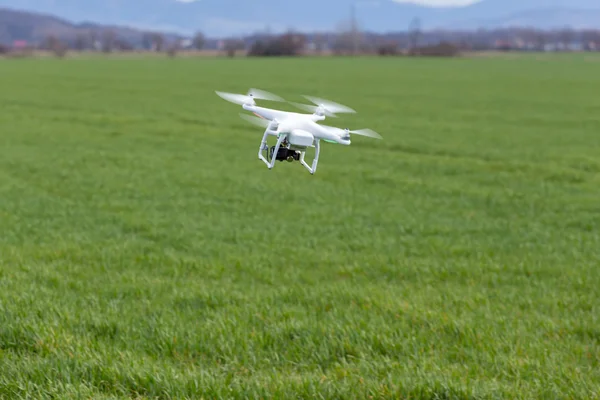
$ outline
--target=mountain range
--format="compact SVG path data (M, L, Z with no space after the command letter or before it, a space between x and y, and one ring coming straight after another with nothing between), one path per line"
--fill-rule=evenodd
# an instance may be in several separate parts
M77 23L92 21L99 24L124 25L141 29L156 30L187 34L199 31L213 37L221 37L267 31L275 33L290 29L298 31L333 31L341 23L350 19L353 6L356 17L362 28L377 33L407 30L416 17L420 21L420 29L458 29L499 28L513 26L524 26L545 29L569 27L578 29L600 27L600 2L596 0L481 0L467 6L455 7L431 7L399 0L306 0L299 1L273 0L146 0L138 2L123 0L0 0L0 7L32 11L56 15Z

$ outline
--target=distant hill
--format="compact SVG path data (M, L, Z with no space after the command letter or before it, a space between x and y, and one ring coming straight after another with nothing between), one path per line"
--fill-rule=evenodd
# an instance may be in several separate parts
M516 27L533 27L546 30L567 27L572 27L576 29L596 29L600 28L600 9L581 10L564 8L544 8L546 9L529 10L506 15L496 18L465 20L451 25L450 28L476 29L482 26L488 29L494 29Z
M94 37L99 40L104 32L113 32L116 38L135 46L141 45L144 39L144 35L150 32L123 26L100 25L88 22L77 24L51 15L22 11L0 8L0 43L10 44L16 41L26 41L30 43L42 43L50 34L65 42L73 42L79 37L84 37L90 40ZM163 34L167 41L177 39L179 35L167 32Z
M92 22L74 22L48 14L0 8L0 43L9 44L20 39L35 44L41 44L51 34L72 46L76 40L87 40L87 48L92 43L97 43L106 32L112 32L117 41L128 46L148 48L148 33L161 32L167 44L185 35L158 29L167 26L169 21L191 26L191 21L203 18L214 23L213 29L197 29L214 37L207 41L207 48L216 48L215 29L224 34L231 31L244 31L248 34L264 32L266 26L274 32L288 28L276 18L280 13L280 8L274 5L281 0L256 0L249 2L238 0L203 0L199 4L176 3L172 0L148 0L148 6L138 8L137 13L130 16L141 21L154 9L153 4L163 5L164 9L158 8L155 15L160 15L146 24L147 28L116 24L104 24L96 20ZM372 33L405 32L414 18L419 17L421 30L444 28L452 30L474 30L482 27L489 29L521 27L530 27L548 29L571 27L577 29L600 28L600 10L591 9L585 10L560 7L562 0L530 0L527 5L539 8L517 11L523 6L520 0L485 0L468 7L454 8L431 8L408 4L398 4L391 1L356 12L361 25ZM306 27L302 32L335 32L337 23L344 21L343 10L337 9L339 19L329 19L330 26L325 25L325 13L334 11L332 5L340 0L333 0L329 3L325 2L320 12L306 8L307 5L317 7L315 0L288 3L288 20L312 20L313 27ZM90 9L99 9L99 18L103 15L100 11L112 5L112 10L130 10L129 6L117 0L107 3L99 3L94 0L88 0ZM233 22L231 18L218 16L238 15L248 11L247 20L268 20L263 28L260 22L243 23ZM58 11L69 4L71 10L83 10L78 1L56 0ZM193 13L194 7L210 7L216 14ZM585 6L590 0L570 0L570 6ZM40 6L49 6L52 2L48 0L37 0ZM363 21L378 21L377 29ZM399 22L394 25L390 21L397 17ZM404 10L403 16L398 16L398 10ZM261 9L258 5L274 7ZM389 29L383 29L387 20ZM105 20L112 19L105 13ZM542 4L552 8L541 8ZM188 14L182 14L183 10L187 10ZM26 4L30 0L21 0Z
M0 0L0 7L18 8L54 14L75 22L92 21L101 24L125 25L143 29L162 30L189 34L199 29L209 36L222 36L252 33L269 29L274 32L291 28L302 31L327 31L335 29L336 25L350 17L352 0L306 0L298 1L276 0L200 0L196 1L152 0L137 1L125 0ZM568 26L575 28L600 27L600 2L596 0L482 0L467 7L441 8L426 7L392 0L378 0L378 5L368 4L369 0L362 0L356 8L356 15L364 28L377 33L406 30L414 17L419 18L424 29L443 28L486 28L512 21L525 23L533 27L554 28Z

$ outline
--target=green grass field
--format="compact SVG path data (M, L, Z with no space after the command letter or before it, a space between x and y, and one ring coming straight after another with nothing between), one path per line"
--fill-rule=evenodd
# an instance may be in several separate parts
M0 398L408 398L427 399L600 398L600 63L572 56L551 58L426 60L408 59L149 59L0 60ZM350 147L324 144L317 174L312 176L298 164L279 163L270 172L256 156L262 131L239 118L240 108L215 96L214 90L245 92L250 86L272 91L290 100L302 102L301 94L320 96L349 105L359 113L325 122L342 127L375 129L385 140L356 137Z

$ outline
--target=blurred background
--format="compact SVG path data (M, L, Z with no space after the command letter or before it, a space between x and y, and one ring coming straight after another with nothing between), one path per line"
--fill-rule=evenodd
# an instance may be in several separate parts
M141 2L118 0L91 0L83 2L71 0L1 0L0 5L0 53L6 56L52 55L62 57L69 54L142 52L163 54L168 56L189 55L253 56L328 55L336 54L423 55L453 56L463 52L515 51L531 52L600 51L600 5L597 0L416 0L411 2L400 0L309 0L298 2L274 0L256 0L251 2L236 0L152 0Z

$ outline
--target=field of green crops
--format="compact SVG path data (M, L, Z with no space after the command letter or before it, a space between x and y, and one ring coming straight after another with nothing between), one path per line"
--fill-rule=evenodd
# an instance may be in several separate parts
M415 59L124 59L0 60L0 398L196 398L398 398L431 399L600 398L600 62L574 56L439 60ZM294 102L303 102L302 94L324 97L355 108L359 113L325 121L332 126L375 129L385 140L356 137L350 147L324 143L317 173L313 177L297 163L278 163L271 171L256 157L262 131L238 117L242 109L215 96L215 90L243 93L252 87L268 90ZM290 104L263 103L295 111Z

